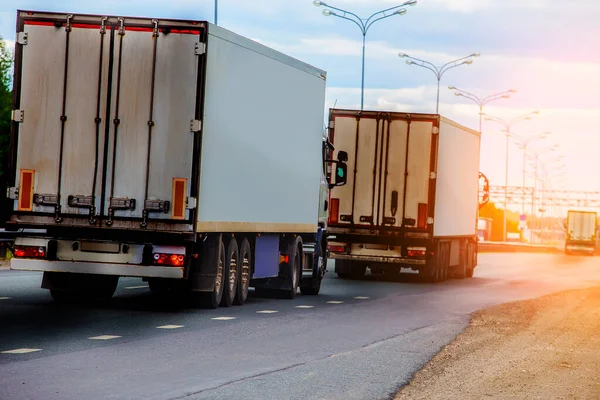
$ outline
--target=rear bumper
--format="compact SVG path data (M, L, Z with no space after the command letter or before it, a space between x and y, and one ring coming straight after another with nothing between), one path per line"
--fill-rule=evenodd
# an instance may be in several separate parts
M85 262L54 261L27 259L19 259L13 258L11 261L11 269L25 271L59 272L74 273L136 277L163 278L182 279L184 275L183 267L166 267L148 266Z
M416 259L393 257L389 257L366 255L355 255L349 254L331 253L329 258L332 259L346 260L361 261L367 261L381 263L397 264L414 265L426 265L426 260L422 259Z

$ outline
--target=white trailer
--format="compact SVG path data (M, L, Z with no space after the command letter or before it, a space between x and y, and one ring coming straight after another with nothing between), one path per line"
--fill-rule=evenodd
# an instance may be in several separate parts
M172 291L175 287L202 293L209 307L245 302L249 285L257 289L282 291L292 299L300 286L303 293L318 294L325 267L325 238L329 184L325 179L329 163L345 168L344 163L325 160L323 129L326 76L325 72L212 24L198 21L18 11L15 61L12 168L8 191L6 229L44 228L45 235L16 235L11 269L44 271L43 287L49 289L55 298L72 298L74 290L79 295L112 297L119 276L144 277L154 292Z
M398 274L404 269L410 269L434 281L444 280L452 274L460 278L471 277L477 264L477 229L479 202L479 172L480 134L438 115L427 114L331 109L329 121L330 135L337 150L348 152L348 180L345 186L332 189L328 235L331 258L335 259L335 270L340 277L362 277L368 267L374 274Z
M569 210L567 215L565 249L565 254L569 255L575 253L586 253L591 255L595 254L597 243L597 213L592 211Z

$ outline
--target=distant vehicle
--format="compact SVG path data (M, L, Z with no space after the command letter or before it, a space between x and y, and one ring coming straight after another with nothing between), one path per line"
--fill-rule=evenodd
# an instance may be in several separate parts
M140 277L148 281L152 293L190 292L209 308L245 303L249 287L294 299L299 288L303 294L318 295L326 268L326 241L329 189L346 181L345 152L338 152L339 161L326 159L334 146L324 134L326 72L205 21L196 21L18 11L11 165L4 228L14 233L13 270L43 271L42 285L56 300L112 297L120 276ZM27 228L47 229L45 233L30 233Z
M342 278L358 278L364 275L368 266L373 274L395 275L408 268L416 272L426 280L436 282L445 280L453 275L459 278L472 277L477 263L477 226L479 203L479 172L480 134L437 114L429 114L331 109L329 121L330 134L335 140L336 151L345 151L348 155L349 177L345 186L332 189L330 202L329 247L337 275Z
M597 212L585 211L569 210L567 214L565 249L565 254L582 253L586 253L591 255L595 255L597 244L596 236L597 232Z
M492 227L493 220L490 218L480 218L482 217L478 218L477 228L478 232L478 237L480 241L490 241L491 239Z

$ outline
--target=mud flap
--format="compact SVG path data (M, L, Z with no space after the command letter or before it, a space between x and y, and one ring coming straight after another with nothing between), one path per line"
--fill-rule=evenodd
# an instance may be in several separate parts
M215 287L215 278L217 274L218 262L220 247L221 235L208 235L200 245L201 247L199 257L193 261L191 275L190 273L191 290L195 292L212 292Z

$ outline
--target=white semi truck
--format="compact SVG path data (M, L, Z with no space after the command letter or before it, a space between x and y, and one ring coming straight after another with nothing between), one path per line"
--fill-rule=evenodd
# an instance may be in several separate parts
M329 120L330 136L335 143L336 151L343 151L348 154L348 180L345 186L332 189L330 203L330 217L328 226L330 257L334 259L337 276L358 278L364 275L367 267L375 274L395 275L409 269L431 281L441 281L453 275L459 278L472 277L477 263L477 233L480 175L479 170L480 134L438 115L428 114L331 109Z
M565 249L565 254L584 253L591 255L595 255L597 244L597 231L598 227L597 220L597 213L592 211L568 210L566 226Z
M318 294L326 265L326 240L329 188L344 184L346 162L325 159L331 146L323 131L326 72L207 22L27 11L18 11L15 62L11 173L6 196L4 227L14 235L12 270L43 271L42 287L49 289L55 299L112 297L120 276L144 277L153 292L180 291L199 293L204 305L213 308L245 303L249 287L295 297L298 289L307 294ZM336 166L332 185L328 178L332 165ZM42 233L28 234L25 229L43 229Z

